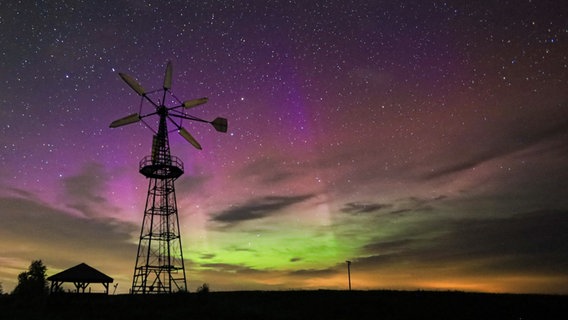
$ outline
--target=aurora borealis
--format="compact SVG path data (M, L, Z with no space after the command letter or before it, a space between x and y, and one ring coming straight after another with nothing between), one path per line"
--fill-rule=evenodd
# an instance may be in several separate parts
M119 71L133 76L147 89L160 89L167 60L173 61L173 92L183 100L209 96L209 102L188 112L209 121L218 116L229 118L229 133L221 134L205 123L186 123L186 127L204 148L199 152L175 133L170 136L171 153L185 161L185 174L175 182L189 289L193 291L205 281L214 290L347 289L346 260L351 260L353 289L427 289L499 292L568 293L568 7L557 1L131 1L12 1L0 4L0 282L6 292L12 290L19 274L35 259L42 259L50 275L83 262L113 277L121 293L129 292L148 183L138 172L138 161L150 153L152 133L140 123L110 130L111 121L138 111L140 99L118 76Z

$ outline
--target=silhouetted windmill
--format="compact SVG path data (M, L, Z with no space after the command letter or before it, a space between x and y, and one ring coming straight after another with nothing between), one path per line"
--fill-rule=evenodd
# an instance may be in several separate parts
M227 132L227 119L219 117L212 121L205 120L186 114L185 110L205 103L209 100L205 98L181 101L170 91L172 80L172 63L168 62L162 89L147 92L139 83L127 74L119 73L120 77L141 97L140 112L119 119L111 123L109 127L114 128L141 121L154 132L151 155L143 158L139 164L139 172L149 179L149 184L136 261L131 292L136 293L169 293L187 290L187 286L174 183L184 172L183 162L177 157L170 155L168 123L172 124L178 133L197 149L201 149L201 145L196 140L182 125L182 119L210 123L219 132ZM153 129L144 119L155 115L159 117L157 130ZM152 112L142 114L142 106L145 100L155 107ZM171 108L165 105L166 98L176 102ZM158 99L153 98L158 93Z

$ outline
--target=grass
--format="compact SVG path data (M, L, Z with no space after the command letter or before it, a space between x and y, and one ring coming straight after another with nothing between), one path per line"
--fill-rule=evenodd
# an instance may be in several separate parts
M487 294L479 293L414 291L339 291L319 290L321 291L254 291L197 293L164 295L119 295L115 296L80 294L66 294L48 297L34 301L21 301L12 296L0 296L0 319L153 319L351 319L560 319L566 317L568 309L568 296L554 295Z

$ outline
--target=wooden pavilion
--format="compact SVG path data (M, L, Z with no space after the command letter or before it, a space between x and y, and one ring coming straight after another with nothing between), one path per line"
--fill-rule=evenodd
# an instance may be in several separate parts
M99 283L103 285L105 289L105 294L108 294L109 288L109 284L113 282L113 278L110 277L88 265L84 263L80 264L48 277L47 280L51 281L50 292L53 293L61 291L63 283L72 283L75 285L77 293L85 293L85 289L92 283Z

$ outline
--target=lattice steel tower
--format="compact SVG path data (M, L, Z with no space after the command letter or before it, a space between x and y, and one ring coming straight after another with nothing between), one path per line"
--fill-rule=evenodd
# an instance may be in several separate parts
M194 99L182 102L171 93L172 64L168 61L163 88L158 90L147 92L131 77L123 73L119 73L122 79L135 91L142 97L139 112L112 122L110 126L112 128L141 121L154 132L151 155L145 157L140 161L139 170L149 181L148 190L134 271L131 293L135 294L164 293L187 291L187 284L174 183L184 172L183 162L178 158L170 154L167 122L173 123L176 131L196 148L201 149L200 145L187 130L180 125L183 119L211 123L217 131L227 132L227 120L223 118L217 118L211 122L186 114L183 110L207 103L207 98ZM142 119L154 115L158 115L158 129L154 129ZM142 114L142 108L144 101L150 102L154 107L152 112ZM166 107L165 102L167 98L175 102L174 107ZM152 98L156 92L162 93L161 100Z

